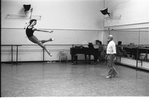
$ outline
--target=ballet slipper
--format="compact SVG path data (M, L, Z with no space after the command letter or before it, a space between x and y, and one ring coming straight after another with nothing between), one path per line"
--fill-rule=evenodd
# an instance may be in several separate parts
M50 54L50 57L52 57L52 54Z
M54 41L56 39L50 38L49 41Z
M52 42L53 41L56 39L52 38Z
M52 57L52 55L49 51L49 56Z

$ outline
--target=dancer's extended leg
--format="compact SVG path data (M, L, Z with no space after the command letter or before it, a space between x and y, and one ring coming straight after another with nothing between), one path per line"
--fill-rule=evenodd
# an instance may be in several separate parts
M44 43L55 40L52 38L51 38L47 40L40 40L40 42Z
M49 55L49 56L53 56L51 54L43 44L43 43L38 40L35 36L33 36L29 38L30 42L31 40L32 42L37 44L45 50Z
M42 47L49 55L49 56L53 56L51 54L45 46L41 43L37 44Z

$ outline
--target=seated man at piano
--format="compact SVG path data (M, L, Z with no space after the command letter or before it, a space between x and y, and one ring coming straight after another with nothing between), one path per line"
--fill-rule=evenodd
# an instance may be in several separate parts
M96 39L96 44L98 47L98 59L100 60L104 60L104 59L106 55L106 50L105 50L103 45L101 41L97 40Z
M98 52L96 48L95 50L93 43L88 43L88 47L89 49L87 53L89 53L87 55L89 56L89 60L91 64L97 64L98 54ZM94 61L92 63L91 60L91 55L95 56L94 57Z
M121 56L122 58L122 56L127 57L127 53L126 52L123 48L122 45L122 41L118 41L118 44L116 48L117 54L117 56Z
M91 43L88 44L89 50L90 48L91 54L89 55L89 59L90 61L90 55L92 55L94 56L94 63L92 64L97 64L97 60L104 60L106 55L106 50L103 45L101 41L100 40L96 40L96 45L98 46L95 46Z

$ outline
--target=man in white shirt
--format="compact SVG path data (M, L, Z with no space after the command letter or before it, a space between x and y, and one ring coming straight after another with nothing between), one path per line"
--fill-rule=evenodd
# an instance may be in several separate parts
M108 58L108 66L110 70L109 71L107 76L106 77L106 78L110 78L115 77L118 73L114 67L113 66L113 62L115 57L116 51L116 46L114 40L113 42L113 37L114 36L110 35L108 37L108 43L106 52L108 56L107 60Z

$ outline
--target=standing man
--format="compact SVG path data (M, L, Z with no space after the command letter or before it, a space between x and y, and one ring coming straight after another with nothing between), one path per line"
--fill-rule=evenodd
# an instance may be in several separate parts
M110 35L108 37L108 43L106 52L108 56L107 59L108 59L108 63L109 71L107 76L106 77L106 78L110 78L115 77L118 73L114 67L113 68L113 64L116 52L116 46L114 40L113 42L113 37L114 36Z

